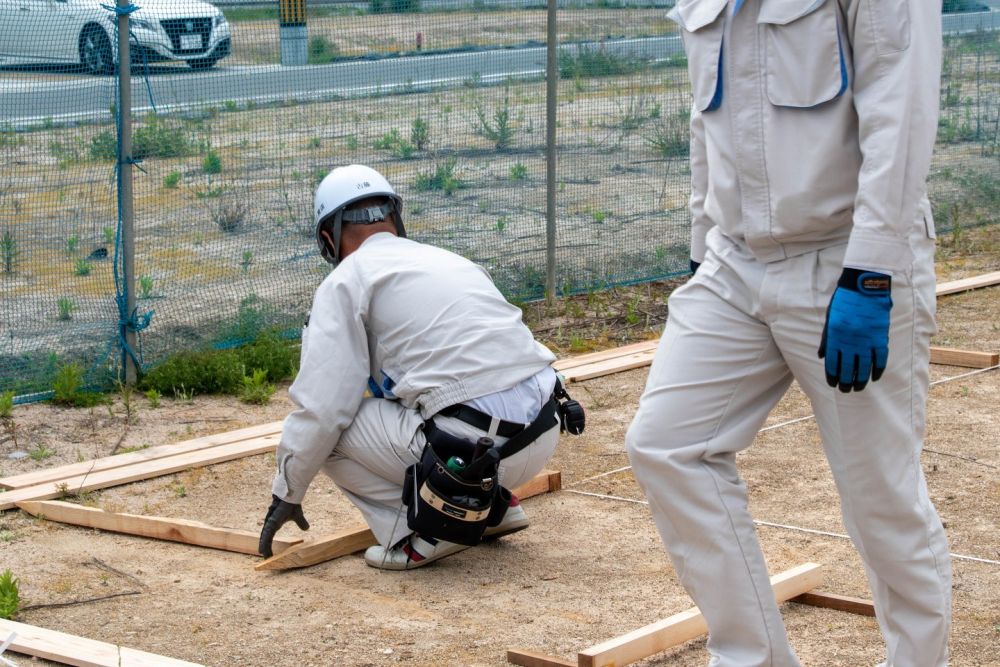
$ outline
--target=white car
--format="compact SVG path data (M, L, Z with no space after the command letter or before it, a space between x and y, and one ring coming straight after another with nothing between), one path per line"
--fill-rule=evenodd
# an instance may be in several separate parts
M116 14L101 5L114 5L116 0L0 0L0 65L39 63L79 63L92 74L111 73L117 61ZM169 60L185 61L193 69L208 69L231 52L231 35L228 23L219 8L199 0L134 0L141 7L130 15L131 41L131 61L136 64Z

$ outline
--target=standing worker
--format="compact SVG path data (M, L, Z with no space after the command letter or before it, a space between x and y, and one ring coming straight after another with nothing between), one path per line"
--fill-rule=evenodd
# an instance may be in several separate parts
M360 510L379 544L366 550L365 561L373 567L402 570L422 566L471 546L416 533L409 527L402 494L407 470L418 466L432 433L456 447L467 447L467 458L520 439L519 452L499 454L499 483L512 489L539 473L557 446L560 421L550 407L558 379L550 364L555 356L535 340L521 319L521 311L503 298L484 269L453 253L406 239L401 199L382 175L367 166L352 165L335 169L319 184L315 197L316 237L322 256L336 267L319 286L303 333L300 369L289 393L297 408L284 422L272 488L273 498L261 532L260 553L270 557L275 533L289 519L308 529L301 505L313 477L322 469ZM493 538L527 527L528 520L516 497L505 495L501 512L490 515L484 537ZM440 511L462 512L449 498L427 495ZM496 478L486 474L480 485L492 492ZM449 470L466 462L456 455Z
M671 295L668 320L638 410L626 438L627 451L679 578L706 618L712 667L792 667L800 664L789 645L734 461L749 444L794 378L810 399L841 500L844 523L866 567L887 652L882 667L941 667L947 664L951 585L949 552L943 527L929 499L920 461L928 386L929 342L935 330L934 230L925 184L936 133L942 48L940 0L680 0L668 16L680 25L688 60L694 102L691 119L692 280Z

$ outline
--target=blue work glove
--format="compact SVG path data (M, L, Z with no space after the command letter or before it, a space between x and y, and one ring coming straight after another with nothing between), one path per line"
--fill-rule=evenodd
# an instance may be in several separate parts
M825 360L825 373L828 384L845 393L864 389L870 379L877 382L887 365L891 302L891 277L881 273L850 268L844 268L828 308L826 320L818 353L820 358Z
M304 516L301 504L289 503L272 494L272 502L267 512L260 537L258 552L269 559L273 555L272 546L275 535L283 524L291 520L295 522L301 530L308 530L310 526Z

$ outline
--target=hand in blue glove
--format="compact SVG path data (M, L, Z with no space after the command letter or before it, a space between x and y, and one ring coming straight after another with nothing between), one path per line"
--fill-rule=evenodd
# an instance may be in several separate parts
M825 373L828 384L832 387L837 386L844 393L863 390L870 379L877 382L887 365L891 301L891 277L881 273L844 268L828 308L826 320L818 353L820 358L825 360Z

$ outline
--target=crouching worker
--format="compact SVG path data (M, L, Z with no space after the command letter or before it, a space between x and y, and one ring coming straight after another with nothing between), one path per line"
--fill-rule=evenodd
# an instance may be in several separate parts
M383 176L367 166L353 165L334 169L318 186L315 198L316 237L322 256L335 267L318 289L303 333L300 370L289 392L297 409L286 418L278 451L272 503L266 515L259 546L262 555L271 556L274 533L289 520L307 530L301 503L314 476L322 469L360 510L379 544L365 551L367 565L395 571L419 567L477 544L528 527L528 518L510 491L539 473L555 450L560 432L553 353L537 342L521 320L521 311L503 298L484 269L451 252L406 239L401 199Z

